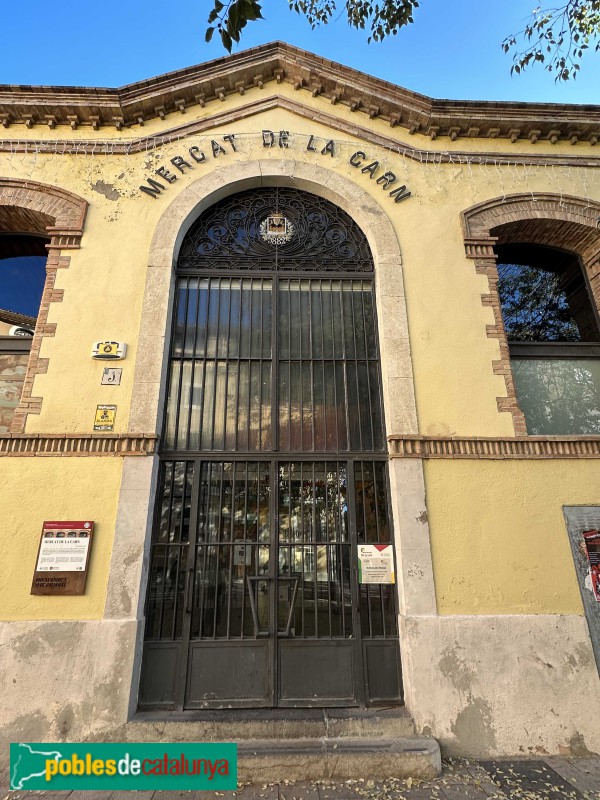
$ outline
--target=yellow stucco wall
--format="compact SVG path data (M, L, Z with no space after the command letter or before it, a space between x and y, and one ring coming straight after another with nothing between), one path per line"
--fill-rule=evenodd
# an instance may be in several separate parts
M480 304L488 282L465 256L459 213L477 203L517 192L555 192L600 200L596 169L518 165L519 154L538 155L550 144L466 139L434 141L350 111L285 85L277 86L277 94L368 129L393 139L388 150L279 108L242 119L229 126L161 145L159 135L173 126L208 118L214 112L234 111L258 96L259 89L215 103L124 131L59 128L57 139L125 142L141 135L152 137L148 152L125 155L72 155L31 153L0 153L0 175L33 180L65 188L90 202L81 249L69 252L71 267L59 270L55 288L64 290L64 302L51 304L47 322L56 324L56 336L44 338L40 356L49 359L48 372L35 377L33 396L43 398L41 414L28 416L27 433L91 432L97 403L114 403L118 407L115 432L127 432L149 250L158 221L179 193L223 165L259 159L286 160L293 176L295 160L320 165L336 175L350 179L374 198L395 228L401 248L420 433L427 435L512 436L512 416L497 411L496 397L506 394L504 379L492 373L492 361L499 357L498 342L486 337L486 326L493 323L492 311ZM599 470L595 462L431 462L425 464L437 596L440 613L582 613L560 504L598 503ZM122 465L120 458L3 458L0 474L0 506L6 538L0 606L6 618L95 618L102 615ZM86 595L79 598L34 598L28 594L43 518L94 518L98 525ZM404 144L437 152L500 152L515 157L512 165L444 164L406 160L395 148ZM130 346L120 387L99 386L103 365L89 358L93 341L107 338L125 341ZM393 170L413 195L396 205L376 182L347 162L358 148L387 169ZM140 193L138 187L154 174L163 165L179 176L157 200ZM207 161L181 176L168 161L194 144L207 151ZM264 149L258 134L264 129L290 131L290 149ZM45 126L11 126L10 138L50 140L54 136ZM337 142L336 157L306 151L307 135ZM558 143L548 151L553 155L597 155L589 145ZM228 155L211 158L210 139L221 141ZM221 137L235 132L239 150L234 154Z
M178 193L221 165L257 159L288 159L292 175L294 159L308 161L351 179L374 197L396 228L402 252L420 431L432 435L512 435L511 415L497 412L496 397L505 395L504 379L492 373L491 362L498 357L498 343L485 335L485 326L493 322L491 309L480 306L480 295L488 290L486 278L475 274L473 263L465 258L459 212L481 201L515 192L549 191L600 198L600 188L591 169L419 163L284 110L276 109L243 119L226 127L161 146L159 134L170 126L241 107L246 101L238 96L185 113L120 132L105 128L87 137L123 142L141 135L155 137L150 152L122 156L40 154L0 155L0 172L6 176L35 179L65 188L88 199L90 206L81 249L71 253L71 268L59 271L56 287L65 290L64 303L51 305L48 321L57 323L56 337L44 339L41 356L51 359L48 373L36 377L33 394L44 398L41 415L28 417L27 432L90 431L96 403L117 403L116 432L126 431L149 246L158 220ZM279 94L361 126L414 146L440 151L490 149L490 143L467 139L434 141L365 117L284 85L276 88ZM93 340L110 337L125 340L130 348L120 387L99 387L101 365L90 360L89 351ZM396 205L369 176L348 164L348 157L359 147L372 159L395 171L412 192L412 197ZM140 193L138 188L162 164L179 176L156 201ZM207 151L207 160L182 176L168 162L194 144ZM264 148L258 135L262 129L291 131L290 149ZM493 140L493 150L512 154L539 154L541 145ZM333 137L339 146L335 157L305 151L308 134L319 136L318 145ZM214 160L210 154L210 138L219 139L229 153ZM238 152L234 154L221 137L232 132L238 136ZM553 145L551 155L576 152L571 145ZM83 131L60 130L60 138L82 139ZM49 138L47 129L37 126L25 135ZM591 146L577 145L577 153L594 155Z
M425 461L425 476L435 584L439 614L582 614L582 605L562 509L563 505L598 505L600 501L600 463L596 461L457 461Z
M73 619L97 619L102 617L106 595L110 558L113 542L118 496L123 462L121 458L70 457L34 457L16 458L2 458L0 469L0 518L2 522L2 565L0 571L0 620ZM30 592L43 522L47 520L89 520L96 522L85 594L80 596L31 596Z

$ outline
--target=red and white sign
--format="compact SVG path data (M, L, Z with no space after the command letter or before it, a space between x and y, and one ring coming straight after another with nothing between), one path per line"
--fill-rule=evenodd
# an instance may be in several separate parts
M386 584L391 584L395 583L393 551L392 545L386 544L364 545L359 543L358 552L359 582L363 584L369 583Z
M93 521L50 521L43 523L42 535L36 568L36 572L85 572L87 565L93 528Z
M583 531L583 536L586 553L589 565L592 584L592 588L596 600L600 602L600 531L596 530Z

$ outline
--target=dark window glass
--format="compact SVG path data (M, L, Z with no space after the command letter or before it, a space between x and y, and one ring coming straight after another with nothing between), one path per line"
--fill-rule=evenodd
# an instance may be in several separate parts
M510 348L512 372L520 408L524 414L528 433L534 435L587 435L600 433L600 391L599 346L594 344L600 341L596 314L581 266L574 254L547 247L528 245L504 245L498 248L498 286L504 323Z
M596 316L579 262L574 255L546 247L530 246L507 246L498 248L498 286L503 318L508 340L516 342L561 342L598 341L598 328Z

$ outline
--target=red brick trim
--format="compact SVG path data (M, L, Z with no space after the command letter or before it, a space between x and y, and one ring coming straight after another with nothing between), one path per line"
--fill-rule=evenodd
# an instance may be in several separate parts
M551 147L556 141L585 142L594 147L600 138L600 107L592 105L580 106L558 104L464 101L434 99L378 79L298 48L279 42L274 42L116 89L104 88L11 86L0 89L0 119L5 127L17 124L55 128L62 125L74 130L81 126L97 129L106 125L118 130L130 125L143 125L145 120L185 114L186 108L221 102L226 96L269 92L283 81L301 92L321 97L323 103L339 104L359 116L386 120L391 127L399 126L409 131L422 133L434 139L446 136L455 141L458 137L521 140L533 144L540 141Z
M474 165L559 166L588 167L596 169L600 166L600 158L586 150L587 155L579 154L554 153L547 147L537 152L520 140L521 147L513 153L497 150L476 152L471 150L429 150L400 141L392 132L389 136L360 123L360 119L349 120L327 111L325 106L318 109L307 107L301 102L279 95L269 96L247 102L243 106L225 111L217 110L208 117L168 127L158 135L154 134L123 140L90 138L82 139L34 139L4 138L0 141L0 152L15 153L48 153L56 156L69 155L131 155L147 151L228 125L239 125L241 121L269 111L284 110L311 122L318 122L342 133L390 150L425 167L447 163L469 166Z
M153 435L139 434L84 434L78 435L56 434L0 434L0 456L13 457L89 456L141 456L150 455L155 452L157 436Z
M466 257L474 261L476 272L488 276L489 293L481 296L483 305L492 308L494 316L494 325L487 325L487 337L499 339L500 359L492 362L493 373L504 377L507 391L506 397L497 397L498 411L512 413L515 436L526 436L525 418L518 405L511 366L507 339L502 318L500 300L497 288L498 277L494 247L502 226L517 222L530 221L534 230L536 220L553 220L575 224L581 232L581 236L574 236L571 228L568 241L566 232L558 233L548 244L569 249L578 254L588 277L594 301L600 313L600 203L572 196L539 193L526 195L518 194L495 198L467 209L461 215Z
M37 182L0 178L0 205L11 208L28 211L32 233L46 233L50 239L46 269L46 279L39 311L20 403L15 412L11 426L11 433L23 433L28 414L40 414L42 398L32 396L35 375L47 372L48 360L39 357L43 336L54 336L56 325L47 322L50 303L63 301L63 291L54 289L57 269L69 267L70 257L62 255L62 251L79 248L88 206L87 201L65 190Z
M525 436L510 438L456 437L434 437L393 435L388 437L390 458L453 459L491 459L495 460L526 459L600 459L600 436L581 437Z

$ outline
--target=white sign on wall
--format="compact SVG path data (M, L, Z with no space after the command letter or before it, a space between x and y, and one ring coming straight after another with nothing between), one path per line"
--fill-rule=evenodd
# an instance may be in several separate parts
M369 583L380 584L391 584L395 583L393 551L392 545L386 544L378 544L374 545L358 545L358 554L359 582L363 584Z

